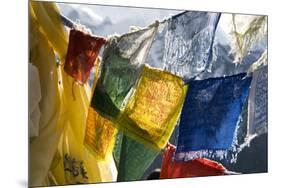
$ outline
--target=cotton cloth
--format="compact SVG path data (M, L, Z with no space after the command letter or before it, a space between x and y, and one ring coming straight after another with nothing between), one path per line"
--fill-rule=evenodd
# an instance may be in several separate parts
M202 158L191 160L186 162L182 161L177 161L173 160L173 157L175 153L176 149L176 147L170 144L168 144L163 155L163 159L161 168L160 177L161 179L170 178L177 178L194 177L209 176L213 176L224 175L226 171L227 171L225 167L219 163L216 162L208 159Z
M174 129L178 120L187 88L181 78L166 72L157 69L153 69L145 66L138 84L138 86L132 95L119 118L118 127L125 132L124 133L142 143L159 150L165 147Z
M146 63L152 67L161 69L172 73L181 77L186 80L189 80L195 77L203 71L204 71L209 63L210 56L211 54L213 41L215 33L220 17L220 13L201 12L191 11L187 11L172 17L159 24L157 31L147 58Z
M154 150L142 144L137 142L129 137L123 135L122 141L120 149L120 151L116 153L120 153L119 160L117 181L133 181L140 180L143 175L148 168L152 163L159 153L159 151Z
M105 46L102 58L102 66L99 79L92 99L91 104L100 114L107 118L115 121L122 107L126 104L127 100L130 96L131 91L135 88L138 81L140 77L144 64L148 50L153 39L154 33L156 29L156 25L152 25L148 27L140 30L139 30L125 34L121 36L113 36L109 38Z
M107 40L101 37L92 36L79 30L75 29L71 29L69 37L69 41L66 59L64 67L64 70L71 76L72 76L78 83L83 84L87 82L90 75L91 70L94 65L95 62L101 48L105 43L106 41Z
M253 70L249 70L252 65L261 60L266 56L267 52L268 43L267 42L267 16L256 15L226 14L221 14L215 33L213 46L211 55L211 59L205 71L196 78L201 79L205 79L214 77L218 77L229 76L246 72L253 72Z
M30 143L30 160L29 167L30 171L29 182L29 186L42 186L57 185L76 184L78 181L91 183L100 182L116 181L117 173L112 159L105 163L99 162L83 144L87 113L90 102L90 90L88 84L80 85L73 85L74 79L70 76L66 74L61 65L57 66L56 62L59 58L63 64L67 50L68 39L66 30L61 22L59 10L54 3L30 1L29 6L30 10L31 56L31 62L38 67L39 73L42 98L40 102L40 112L41 110L40 125L44 127L40 132L39 136L34 138ZM75 159L76 163L72 166L74 171L70 172L66 163ZM81 170L79 178L89 177L82 180L72 176L77 175L76 171L77 167ZM72 94L72 91L75 95L75 100ZM88 174L84 176L84 171Z
M41 116L40 110L39 103L41 99L41 94L40 79L39 75L38 70L35 66L30 63L28 63L29 83L29 111L29 138L38 136L39 135L40 121L40 114Z
M253 78L252 80L248 103L248 125L247 138L250 139L256 136L266 133L268 128L268 66L265 66L258 69L253 72Z
M115 139L115 137L117 133L117 129L114 127L112 122L98 114L92 106L90 106L88 110L88 114L87 119L84 143L93 154L97 160L105 161L108 160L112 153L114 145ZM93 91L95 90L98 77L98 74L100 66L100 61L98 60L96 64L95 73L95 79L93 85Z
M239 74L233 76L217 78L212 78L204 80L196 80L189 82L189 88L186 97L181 115L180 122L179 135L176 154L176 158L184 158L184 153L187 152L205 150L226 150L231 148L235 135L236 127L244 104L247 99L252 78L249 75L247 78L246 74Z

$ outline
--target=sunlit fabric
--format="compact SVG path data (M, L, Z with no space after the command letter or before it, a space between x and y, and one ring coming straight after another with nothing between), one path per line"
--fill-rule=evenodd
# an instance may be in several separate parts
M158 171L153 178L159 178L159 166L162 160L161 178L174 178L219 175L229 174L225 167L214 161L219 161L230 169L239 171L243 173L267 171L267 99L268 95L267 80L267 16L257 15L243 15L224 13L171 10L133 9L84 5L69 5L65 10L68 15L59 12L55 4L30 1L29 5L30 21L29 62L37 68L39 77L31 73L32 85L29 106L29 125L40 125L29 131L30 163L29 186L43 186L141 180ZM149 20L161 19L169 13L180 13L142 28L138 26L145 26ZM95 34L99 33L107 38L92 36L80 23L89 24ZM61 22L79 19L70 26ZM88 81L91 75L90 83L93 87L91 94ZM127 34L128 26L136 23ZM124 13L115 16L116 9ZM136 12L142 13L143 17L138 18ZM70 28L70 33L66 32L65 26ZM177 148L169 143L177 144ZM98 57L101 51L103 57Z
M56 68L54 49L50 44L49 39L39 28L48 28L48 22L44 22L45 19L49 19L49 15L43 15L46 10L44 4L40 2L29 1L29 8L30 12L29 19L29 27L30 35L29 42L30 46L29 50L30 54L30 62L37 68L39 76L41 97L39 104L40 115L39 126L39 134L37 137L33 137L29 142L29 155L30 159L29 168L30 171L28 180L29 186L45 186L44 179L47 175L61 135L66 124L60 124L60 120L62 117L60 115L63 109L60 98L58 84L58 76ZM55 15L56 12L55 5L50 14ZM34 101L39 101L34 98L29 98L29 102ZM34 97L34 93L33 93L28 97ZM57 30L60 30L60 25L58 25ZM56 40L61 41L58 36Z
M163 69L184 78L188 80L196 76L203 71L204 71L208 63L212 47L215 31L220 17L220 13L196 12L191 12L187 11L173 17L159 24L158 29L151 47L148 57L147 62L150 66Z
M177 147L177 152L178 157L186 152L202 150L225 150L231 147L235 133L237 123L244 104L248 96L249 88L251 81L251 77L246 77L246 74L238 74L230 77L214 78L203 80L197 80L189 82L189 88L186 97L181 115L180 122L179 135Z
M135 181L140 179L159 153L159 151L156 151L142 144L137 142L130 138L124 135L121 143L121 147L119 152L120 154L119 158L118 173L117 181Z
M87 123L85 137L85 142L86 146L88 146L89 150L93 152L97 159L105 160L112 153L116 131L116 129L109 120L106 119L101 116L91 107L90 106L87 119Z
M120 36L114 36L108 39L103 55L103 67L101 71L101 76L96 89L92 103L98 112L112 119L116 119L121 107L126 105L130 92L135 86L140 77L144 64L170 72L186 79L193 78L204 70L208 62L214 35L220 15L219 13L193 12L184 12L184 13L171 18L162 22L156 22L146 28L133 31ZM112 106L109 111L105 106ZM182 34L183 30L189 31Z
M125 99L132 89L133 90L135 88L136 84L139 79L141 74L148 49L153 38L156 27L157 26L153 25L143 29L125 34L119 37L115 36L109 38L104 50L102 62L102 67L99 79L92 100L92 104L98 112L110 119L116 119L123 104L127 103Z
M199 75L198 74L198 79L206 79L212 77L216 77L229 76L249 71L254 72L248 69L267 53L267 17L265 16L246 15L228 14L222 14L221 16L215 33L213 46L211 55L211 59L206 71Z
M253 72L253 78L252 80L248 103L248 132L247 134L248 138L252 138L251 137L260 135L267 132L268 120L268 110L267 112L268 106L268 66L265 66L260 68Z
M237 59L238 62L242 62L243 59L250 51L256 45L264 38L266 37L267 33L267 17L265 16L242 15L236 15L232 14L232 27L228 27L231 28L233 32L231 33L233 38L234 43L233 45L233 49L236 55Z
M40 132L39 136L34 138L30 143L30 167L29 186L39 186L60 185L89 182L90 183L105 181L116 181L116 169L112 159L105 163L100 163L83 144L87 113L90 101L89 98L89 87L87 84L81 85L72 85L74 80L63 71L62 66L57 66L55 61L59 59L64 62L67 49L67 33L61 22L59 15L59 11L55 3L41 2L30 1L30 5L31 55L31 62L38 67L40 79L41 92L40 111L41 111L40 124L44 127ZM51 173L53 185L46 181ZM75 100L72 94L75 93ZM70 166L73 170L69 170Z
M173 157L176 150L175 146L168 144L164 152L161 169L160 176L161 179L170 178L177 178L192 177L209 176L213 176L224 175L226 171L227 171L225 167L218 163L214 161L208 159L202 158L192 160L184 162L185 161L177 161L173 160Z
M39 103L41 99L41 94L40 79L38 69L37 67L30 63L28 63L28 68L29 80L28 78L29 84L28 82L29 88L29 98L33 100L28 100L28 104L29 122L29 138L38 136L39 135L40 121L40 116L41 116Z
M106 41L104 38L92 36L91 35L75 29L71 29L69 37L69 41L66 59L64 67L64 70L71 76L72 76L78 83L83 84L87 82L92 68L93 67L100 50L100 49L104 44Z
M166 144L176 125L182 106L184 100L186 87L184 86L184 82L178 77L169 73L154 69L145 66L142 73L138 86L132 95L119 120L119 127L127 134L142 143L150 145L157 149L162 149Z
M117 135L117 130L113 125L111 121L103 117L95 111L95 110L91 105L88 110L88 114L87 119L84 143L93 154L97 160L102 160L100 161L108 160L110 155L112 154L116 133ZM95 90L98 77L98 73L100 68L100 63L99 58L96 63L95 72L95 80L93 84L93 91Z

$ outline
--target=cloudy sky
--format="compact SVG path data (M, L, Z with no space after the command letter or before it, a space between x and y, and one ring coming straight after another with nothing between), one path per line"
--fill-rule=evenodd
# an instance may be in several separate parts
M116 33L121 34L125 33L129 31L130 26L135 26L144 27L152 23L156 20L162 20L166 18L181 12L183 11L179 10L152 9L128 7L106 6L98 5L76 4L62 3L58 3L59 8L63 14L73 20L79 19L80 23L90 28L94 34L98 35L105 36L111 35Z

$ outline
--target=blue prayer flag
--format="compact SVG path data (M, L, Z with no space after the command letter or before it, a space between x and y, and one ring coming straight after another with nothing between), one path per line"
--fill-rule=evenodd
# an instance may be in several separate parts
M207 150L224 150L229 149L232 145L237 123L244 104L248 96L249 91L249 87L251 83L251 77L247 77L245 73L227 77L216 78L212 78L204 80L195 80L190 82L188 92L186 97L181 115L179 129L179 135L176 154L192 151Z

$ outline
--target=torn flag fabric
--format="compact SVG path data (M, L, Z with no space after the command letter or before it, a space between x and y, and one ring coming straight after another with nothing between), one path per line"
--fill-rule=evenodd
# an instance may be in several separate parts
M176 158L183 158L185 152L204 150L226 150L231 148L235 134L237 123L244 104L248 96L249 88L252 77L247 77L245 73L227 77L216 78L212 78L204 80L196 80L189 82L189 88L186 97L181 115L180 122L179 135L176 154Z
M95 91L92 103L98 112L111 119L115 119L119 113L121 108L125 106L128 100L140 77L144 64L163 70L187 79L193 78L203 71L207 65L213 41L213 38L220 15L219 13L195 12L184 12L184 13L163 21L164 22L157 22L143 29L139 29L119 36L113 36L108 39L103 55L103 65L100 78ZM183 30L189 31L183 34Z
M266 16L254 15L221 14L221 16L215 33L213 46L212 48L211 61L208 65L205 72L199 75L198 75L197 79L203 80L209 78L228 76L239 74L245 72L254 72L250 68L254 64L259 61L263 59L267 53L267 20Z
M229 26L224 28L225 29L231 29L231 31L227 33L231 36L228 37L231 38L233 42L231 46L236 58L233 62L241 63L248 53L250 53L257 45L259 43L263 40L267 40L267 16L263 16L257 15L259 16L247 15L240 15L232 14L231 23L232 21L232 25L230 28ZM267 45L262 45L263 47Z
M203 71L204 71L209 61L209 57L211 53L214 36L215 31L220 17L220 13L196 12L187 11L170 18L165 21L160 23L150 50L146 63L155 68L159 68L168 71L181 77L187 80L193 78Z
M144 64L145 58L153 38L156 27L154 24L146 28L125 34L121 36L113 36L110 38L105 46L102 58L102 66L100 75L92 100L92 104L99 113L108 118L115 121L118 115L123 104L126 104L126 97L135 86L140 77Z
M250 94L249 93L248 108L248 125L247 138L252 138L252 137L260 135L267 132L268 120L268 66L265 66L260 68L253 72Z
M130 99L118 121L120 129L124 131L124 133L144 144L149 145L159 150L165 147L171 135L178 120L183 103L186 91L186 87L182 79L172 74L145 66L142 73L136 89Z
M69 41L66 59L64 67L64 70L78 82L78 83L83 84L88 80L92 67L93 67L97 57L101 48L105 43L106 39L99 37L91 36L91 35L75 29L71 29L69 37Z
M227 172L226 168L222 165L214 161L208 159L202 158L192 160L188 161L177 161L173 160L173 157L176 150L175 146L168 144L165 150L163 157L161 169L160 176L161 179L170 178L178 178L191 177L210 176L214 176L223 175Z

